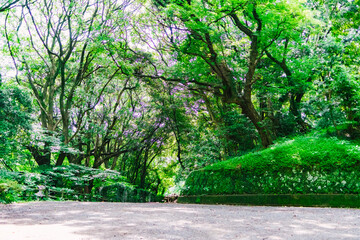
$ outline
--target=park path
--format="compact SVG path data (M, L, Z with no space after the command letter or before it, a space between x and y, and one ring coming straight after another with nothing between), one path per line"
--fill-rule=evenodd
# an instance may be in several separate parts
M210 240L215 239L223 240L230 239L284 239L360 239L360 209L305 208L285 207L260 207L209 205L195 205L148 203L110 203L100 202L96 203L76 202L33 202L5 205L0 205L0 240L33 240L112 239L162 239L166 240L175 239L187 239L191 240L202 239Z

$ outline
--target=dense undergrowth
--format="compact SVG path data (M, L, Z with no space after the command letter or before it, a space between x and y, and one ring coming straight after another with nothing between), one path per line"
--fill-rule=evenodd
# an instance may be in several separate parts
M303 137L297 137L295 139L280 143L262 151L252 153L208 166L200 170L192 172L189 176L187 180L182 194L186 195L209 194L283 194L306 193L360 193L360 148L347 141L339 140L335 138Z
M130 201L134 202L147 201L155 201L155 195L143 189L138 189L134 186L128 183L126 178L122 176L116 171L93 169L77 165L68 165L70 166L49 167L45 167L35 169L31 172L13 172L0 169L0 203L7 203L21 201L44 200L67 200L90 201Z

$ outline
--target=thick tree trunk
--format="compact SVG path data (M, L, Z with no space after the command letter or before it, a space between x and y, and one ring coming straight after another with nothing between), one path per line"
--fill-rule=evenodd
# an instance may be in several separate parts
M140 183L139 187L142 189L146 188L145 187L145 182L147 171L146 173L147 168L148 152L148 150L146 150L144 157L144 162L141 170Z
M103 162L100 156L95 155L94 158L94 163L92 168L96 169L100 167Z
M93 180L88 181L88 185L85 185L84 190L86 194L90 194L94 185L93 186L93 181L95 180L91 179Z
M311 128L309 124L308 124L302 119L301 114L299 110L299 107L303 96L304 96L305 92L302 90L298 89L298 93L291 92L289 93L290 97L289 101L290 105L290 109L289 110L291 114L295 117L296 122L300 128L300 132L305 133ZM287 77L289 82L292 87L294 86L293 80L292 73L288 66L287 66L285 58L281 61L278 60L274 57L267 51L266 50L266 55L274 62L279 66L281 67ZM288 44L288 39L286 42L285 48L287 48ZM311 77L306 81L311 81Z
M112 170L116 170L114 169L116 168L119 156L117 156L113 158L112 164L110 169Z
M28 146L27 147L27 148L31 153L34 159L37 163L39 166L46 165L50 165L51 156L51 152L49 150L43 149L40 150L38 147Z
M244 115L252 122L256 129L260 137L263 147L266 148L272 144L273 142L270 132L261 122L261 118L257 111L256 110L252 102L247 100L243 97L239 104L241 108Z
M63 152L60 152L59 156L58 157L56 162L56 166L61 166L63 163L66 156L67 155Z
M302 98L304 94L302 93L298 93L300 94L291 94L290 101L290 109L289 109L291 113L295 118L295 120L298 125L300 129L300 132L305 133L310 129L310 126L303 120L300 112L299 109L301 101Z

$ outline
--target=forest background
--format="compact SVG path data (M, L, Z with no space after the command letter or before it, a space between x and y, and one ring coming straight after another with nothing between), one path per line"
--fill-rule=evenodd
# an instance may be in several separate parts
M0 0L0 191L7 196L7 201L37 198L38 187L43 185L55 192L57 198L64 198L64 191L71 196L79 198L95 197L101 187L121 183L158 194L178 193L190 172L215 163L268 148L279 142L305 135L320 138L334 137L358 143L360 129L359 101L360 97L359 0L227 0L133 0L65 0L61 1L43 0Z

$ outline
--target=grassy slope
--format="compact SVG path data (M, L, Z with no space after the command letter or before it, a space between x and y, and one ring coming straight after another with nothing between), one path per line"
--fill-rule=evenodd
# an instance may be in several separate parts
M360 148L345 141L341 141L334 139L307 137L299 137L294 140L290 140L284 143L278 144L262 151L248 154L240 157L236 157L229 160L221 162L205 167L205 170L239 169L243 171L249 171L255 173L262 173L266 171L282 171L294 168L310 169L316 166L320 169L329 170L336 168L346 169L355 167L359 167L360 153Z
M186 187L182 194L188 195L203 194L224 194L247 193L286 193L309 192L313 193L346 192L354 193L360 192L360 183L354 181L350 187L348 179L357 179L360 168L360 148L348 142L330 138L303 137L299 137L283 143L277 144L268 149L256 153L252 153L208 166L198 171L194 171L189 177L186 182Z

